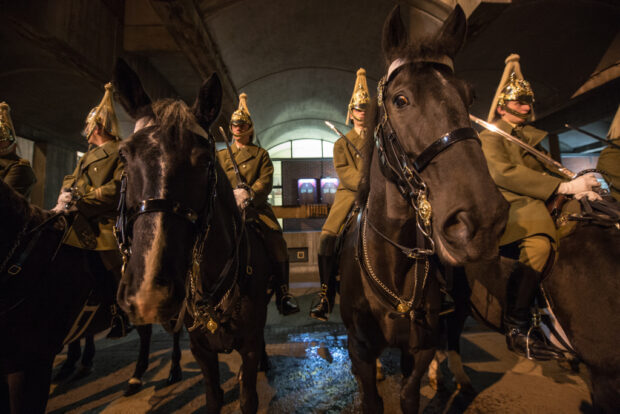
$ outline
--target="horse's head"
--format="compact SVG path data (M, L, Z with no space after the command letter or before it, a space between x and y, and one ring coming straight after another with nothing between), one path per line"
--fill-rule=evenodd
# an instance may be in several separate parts
M124 166L125 193L121 195L120 235L127 261L118 295L119 304L136 323L166 322L178 312L185 294L184 280L189 268L194 241L210 207L215 169L214 143L206 132L220 112L222 89L218 76L214 74L202 86L194 104L191 108L179 100L166 99L151 103L138 78L123 60L118 61L115 72L115 86L125 109L136 121L134 133L120 145L119 153Z
M408 180L413 186L406 184L401 192L415 194L411 198L414 203L421 187L426 186L432 211L432 239L442 260L450 264L457 265L476 260L497 252L497 245L507 219L508 205L499 192L489 174L476 132L472 129L468 115L468 108L472 100L472 92L466 83L454 76L453 65L454 57L465 39L466 18L458 5L434 37L426 39L410 39L401 20L398 6L393 11L384 25L383 47L389 71L379 85L377 135L379 143L380 159L387 160L382 167L384 175L392 175L394 180L401 183ZM400 177L393 167L404 173Z

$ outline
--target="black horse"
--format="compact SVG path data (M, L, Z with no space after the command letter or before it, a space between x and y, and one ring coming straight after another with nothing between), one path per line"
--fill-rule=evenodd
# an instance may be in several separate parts
M617 413L620 397L620 355L617 350L620 339L616 327L620 325L620 230L613 225L601 226L584 222L578 224L573 232L560 240L557 261L541 284L541 293L538 300L543 320L553 327L551 337L556 346L565 349L567 358L583 362L589 372L592 389L591 393L594 412ZM495 260L468 265L465 273L455 280L467 286L455 292L456 310L454 323L448 326L449 348L452 356L450 369L457 374L457 380L461 386L469 384L469 380L462 367L458 351L458 339L463 329L462 316L469 314L470 306L474 316L498 332L503 332L502 317L509 275L513 266L519 265L515 260L503 256Z
M353 371L360 385L363 412L383 412L382 400L378 394L375 377L375 360L386 346L400 348L402 373L401 406L403 413L419 412L420 382L433 356L438 338L438 317L440 305L439 275L443 269L441 261L455 266L497 254L497 245L507 219L508 205L498 191L489 174L475 131L471 129L467 109L471 99L469 87L453 75L453 59L464 40L466 23L462 10L458 5L435 37L425 41L409 40L396 7L384 25L383 48L389 67L387 75L380 81L377 107L369 110L367 130L369 143L366 169L363 180L366 190L360 192L362 209L358 222L346 236L341 261L341 313L348 332L348 345Z
M101 287L103 278L113 276L105 274L105 269L92 266L96 253L64 245L59 248L67 223L48 212L30 204L20 195L0 180L0 267L0 330L2 337L0 344L0 372L4 384L0 390L0 411L16 413L44 413L47 402L53 362L55 355L60 352L71 331L78 333L73 327L85 304L90 303L106 303ZM91 335L110 327L111 316L108 305L101 305L93 315L91 323L82 334ZM86 320L90 313L86 313L82 315ZM114 297L110 291L109 301Z
M215 157L214 142L206 132L217 116L221 106L222 88L218 77L214 75L204 83L192 108L188 108L182 101L164 100L151 103L134 72L122 60L116 66L115 82L126 110L137 121L133 135L122 143L120 151L125 166L126 193L123 197L119 227L122 231L128 260L118 294L118 301L135 323L165 322L186 305L187 311L185 322L190 334L191 349L204 374L207 412L215 413L220 411L224 399L219 379L218 352L239 351L243 361L240 378L240 406L244 413L256 412L258 404L256 385L257 368L262 355L267 307L267 287L270 264L259 236L246 226L236 206L231 186Z

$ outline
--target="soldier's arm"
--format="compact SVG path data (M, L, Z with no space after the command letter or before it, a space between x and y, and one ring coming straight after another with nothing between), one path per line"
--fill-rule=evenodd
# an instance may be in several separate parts
M549 199L555 192L558 186L563 180L532 169L520 164L514 164L509 158L508 153L504 146L504 139L497 134L487 133L485 131L480 136L482 144L482 149L487 160L489 171L497 186L512 192L528 196L536 199L545 200ZM516 145L514 144L508 143L508 145Z
M36 180L34 172L27 161L20 161L11 166L4 179L4 181L16 191L25 196L29 193Z
M603 171L603 176L608 183L616 188L620 188L620 150L615 148L607 147L600 154L596 168Z
M123 167L122 162L118 161L114 171L112 179L107 182L103 185L85 194L76 202L76 206L79 212L88 218L96 216L106 212L116 210L120 195L121 178Z
M361 173L355 167L355 165L349 163L345 151L345 142L338 140L334 146L333 158L334 164L340 183L346 188L352 191L357 191L361 177Z
M254 196L253 200L256 205L264 204L267 200L273 186L273 174L274 170L272 162L267 152L266 151L262 151L259 167L259 174L257 179L251 186Z

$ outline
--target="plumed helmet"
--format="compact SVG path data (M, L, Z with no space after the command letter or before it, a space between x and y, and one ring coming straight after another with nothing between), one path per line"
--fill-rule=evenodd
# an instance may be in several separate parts
M366 110L370 101L370 95L368 89L366 77L366 73L365 69L361 68L357 72L357 76L355 84L354 89L348 108L346 123L348 125L350 119L354 117L352 111L354 109L362 111Z
M0 155L5 155L11 153L14 149L16 145L16 135L10 114L10 109L9 105L5 102L0 102L0 143L4 144L0 148Z
M613 119L608 132L607 137L610 140L620 140L620 105L619 105L616 113Z
M113 103L113 87L111 83L107 83L105 86L105 93L100 103L90 111L86 119L84 129L82 134L88 139L98 124L109 134L119 139L119 131L118 122Z
M508 101L517 101L533 105L534 101L534 93L529 82L525 80L522 74L519 61L520 57L516 54L511 54L506 58L504 71L491 106L488 117L488 122L493 122L497 116L496 110L498 106L507 110L516 116L523 117L523 115L506 109L506 105ZM525 117L533 120L533 109Z
M247 105L247 94L243 93L239 97L239 105L237 110L233 112L230 122L230 132L235 136L241 137L253 134L254 130L253 122L250 115L250 112ZM246 131L240 134L234 134L232 131L232 125L242 125L244 124L250 125L250 128Z

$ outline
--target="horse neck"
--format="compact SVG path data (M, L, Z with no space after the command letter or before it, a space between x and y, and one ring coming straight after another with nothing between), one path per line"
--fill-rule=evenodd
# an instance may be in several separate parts
M0 179L0 212L0 227L2 230L0 233L0 244L10 243L14 240L19 232L40 210L34 206L30 206L27 200L21 196L9 186Z
M215 200L209 233L206 243L203 258L205 282L208 284L216 281L225 264L232 256L236 247L236 238L240 231L242 223L238 211L230 184L225 174L219 168L216 170L218 175Z
M370 186L367 204L367 219L382 233L391 240L401 245L413 248L416 244L416 227L414 211L410 205L404 200L395 184L385 178L382 174L377 155L373 154L369 173ZM412 282L407 276L412 270L414 262L406 257L401 251L387 242L367 224L366 231L366 240L372 267L383 270L379 277L397 289L406 291Z

